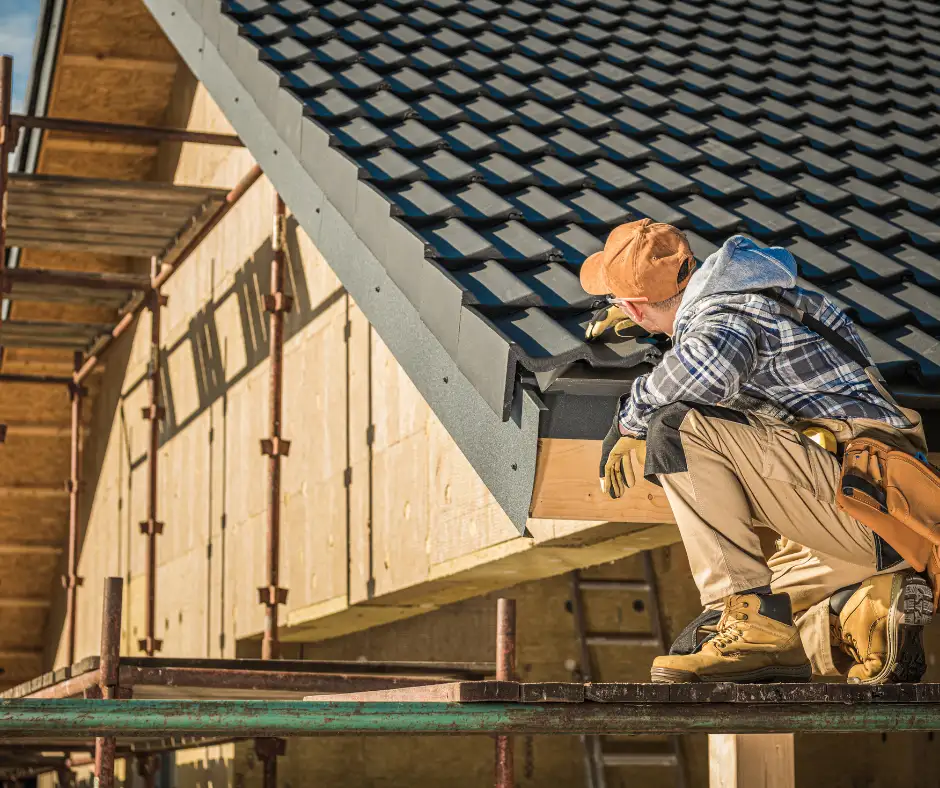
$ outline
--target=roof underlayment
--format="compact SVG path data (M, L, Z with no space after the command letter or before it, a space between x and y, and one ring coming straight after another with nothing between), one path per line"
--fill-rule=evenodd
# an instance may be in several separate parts
M645 336L589 345L582 340L592 304L577 282L578 267L616 224L645 216L684 228L700 260L735 232L790 249L799 262L804 286L824 290L853 316L887 380L914 405L934 407L940 367L940 12L927 0L395 0L227 0L146 0L156 18L234 125L301 223L514 521L521 524L531 488L541 398L548 406L540 431L563 437L596 437L609 421L611 400L662 348Z

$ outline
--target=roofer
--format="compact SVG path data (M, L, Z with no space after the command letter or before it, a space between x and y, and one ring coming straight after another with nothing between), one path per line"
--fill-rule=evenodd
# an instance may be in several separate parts
M878 528L891 536L891 543L843 509L841 473L839 457L849 442L874 436L909 460L927 448L918 414L897 405L873 373L872 361L850 319L825 296L797 286L797 265L784 248L762 248L745 236L734 236L698 267L682 231L646 219L614 228L602 250L586 259L580 272L582 286L588 293L607 296L609 307L598 313L587 331L592 340L613 326L619 334L631 321L650 332L669 335L674 343L651 372L637 378L620 402L601 454L601 489L619 499L640 475L662 486L673 511L705 612L681 634L668 655L654 659L652 681L793 681L848 671L850 682L919 681L925 669L921 634L935 607L930 585L905 557L923 571L937 550L913 531ZM880 470L872 482L858 482L856 497L880 511ZM754 526L766 526L779 535L776 553L766 561ZM922 453L915 464L932 473Z

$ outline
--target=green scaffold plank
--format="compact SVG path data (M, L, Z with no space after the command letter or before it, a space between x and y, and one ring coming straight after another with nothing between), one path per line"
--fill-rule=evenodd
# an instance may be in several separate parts
M940 703L782 703L778 704L696 703L480 703L470 704L407 702L234 701L84 700L0 700L0 738L113 735L134 737L184 735L277 736L329 734L578 734L718 732L748 733L816 731L923 731L940 729Z

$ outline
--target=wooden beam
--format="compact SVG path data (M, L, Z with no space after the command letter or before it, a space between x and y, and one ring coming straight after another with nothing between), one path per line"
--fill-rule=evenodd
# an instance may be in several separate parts
M61 545L17 543L0 543L0 556L5 555L59 555L65 551Z
M709 739L709 788L795 788L794 747L793 734L710 734Z
M47 608L51 606L51 602L49 599L32 597L24 597L0 596L0 609L19 608Z
M112 155L155 156L159 148L158 144L154 143L147 144L85 139L70 137L57 136L47 138L42 144L47 151L60 151L64 152Z
M23 659L42 658L43 654L43 650L39 648L34 649L12 649L0 650L0 660L15 659Z
M601 492L597 470L601 447L601 441L558 439L539 439L536 475L530 514L534 518L570 520L598 520L633 523L675 523L674 516L661 488L644 480L618 500L613 500ZM642 476L642 469L636 468L637 475Z
M8 436L25 437L53 438L58 437L69 437L71 428L69 423L12 421L6 422Z
M0 499L30 499L35 500L61 498L67 498L67 492L64 485L40 485L0 485Z
M115 70L144 72L153 74L174 75L178 68L178 61L167 61L143 58L131 58L97 54L63 53L59 59L58 66L68 68L76 67L81 68L106 68Z
M399 687L376 689L353 689L335 694L317 693L305 697L304 701L359 702L398 702L457 703L480 702L520 701L520 684L514 681L476 681L441 683L428 683L407 687ZM579 684L582 702L584 697L583 688Z
M191 143L242 147L243 143L236 135L186 129L109 123L66 118L14 115L10 120L14 128L25 127L68 132L90 136L115 136L133 139L139 142L157 144L162 142Z

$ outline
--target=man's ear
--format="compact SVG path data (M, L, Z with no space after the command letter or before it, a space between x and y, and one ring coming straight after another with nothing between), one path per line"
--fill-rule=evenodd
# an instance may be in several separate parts
M627 316L636 323L639 323L643 318L642 306L633 302L624 302L622 308Z

